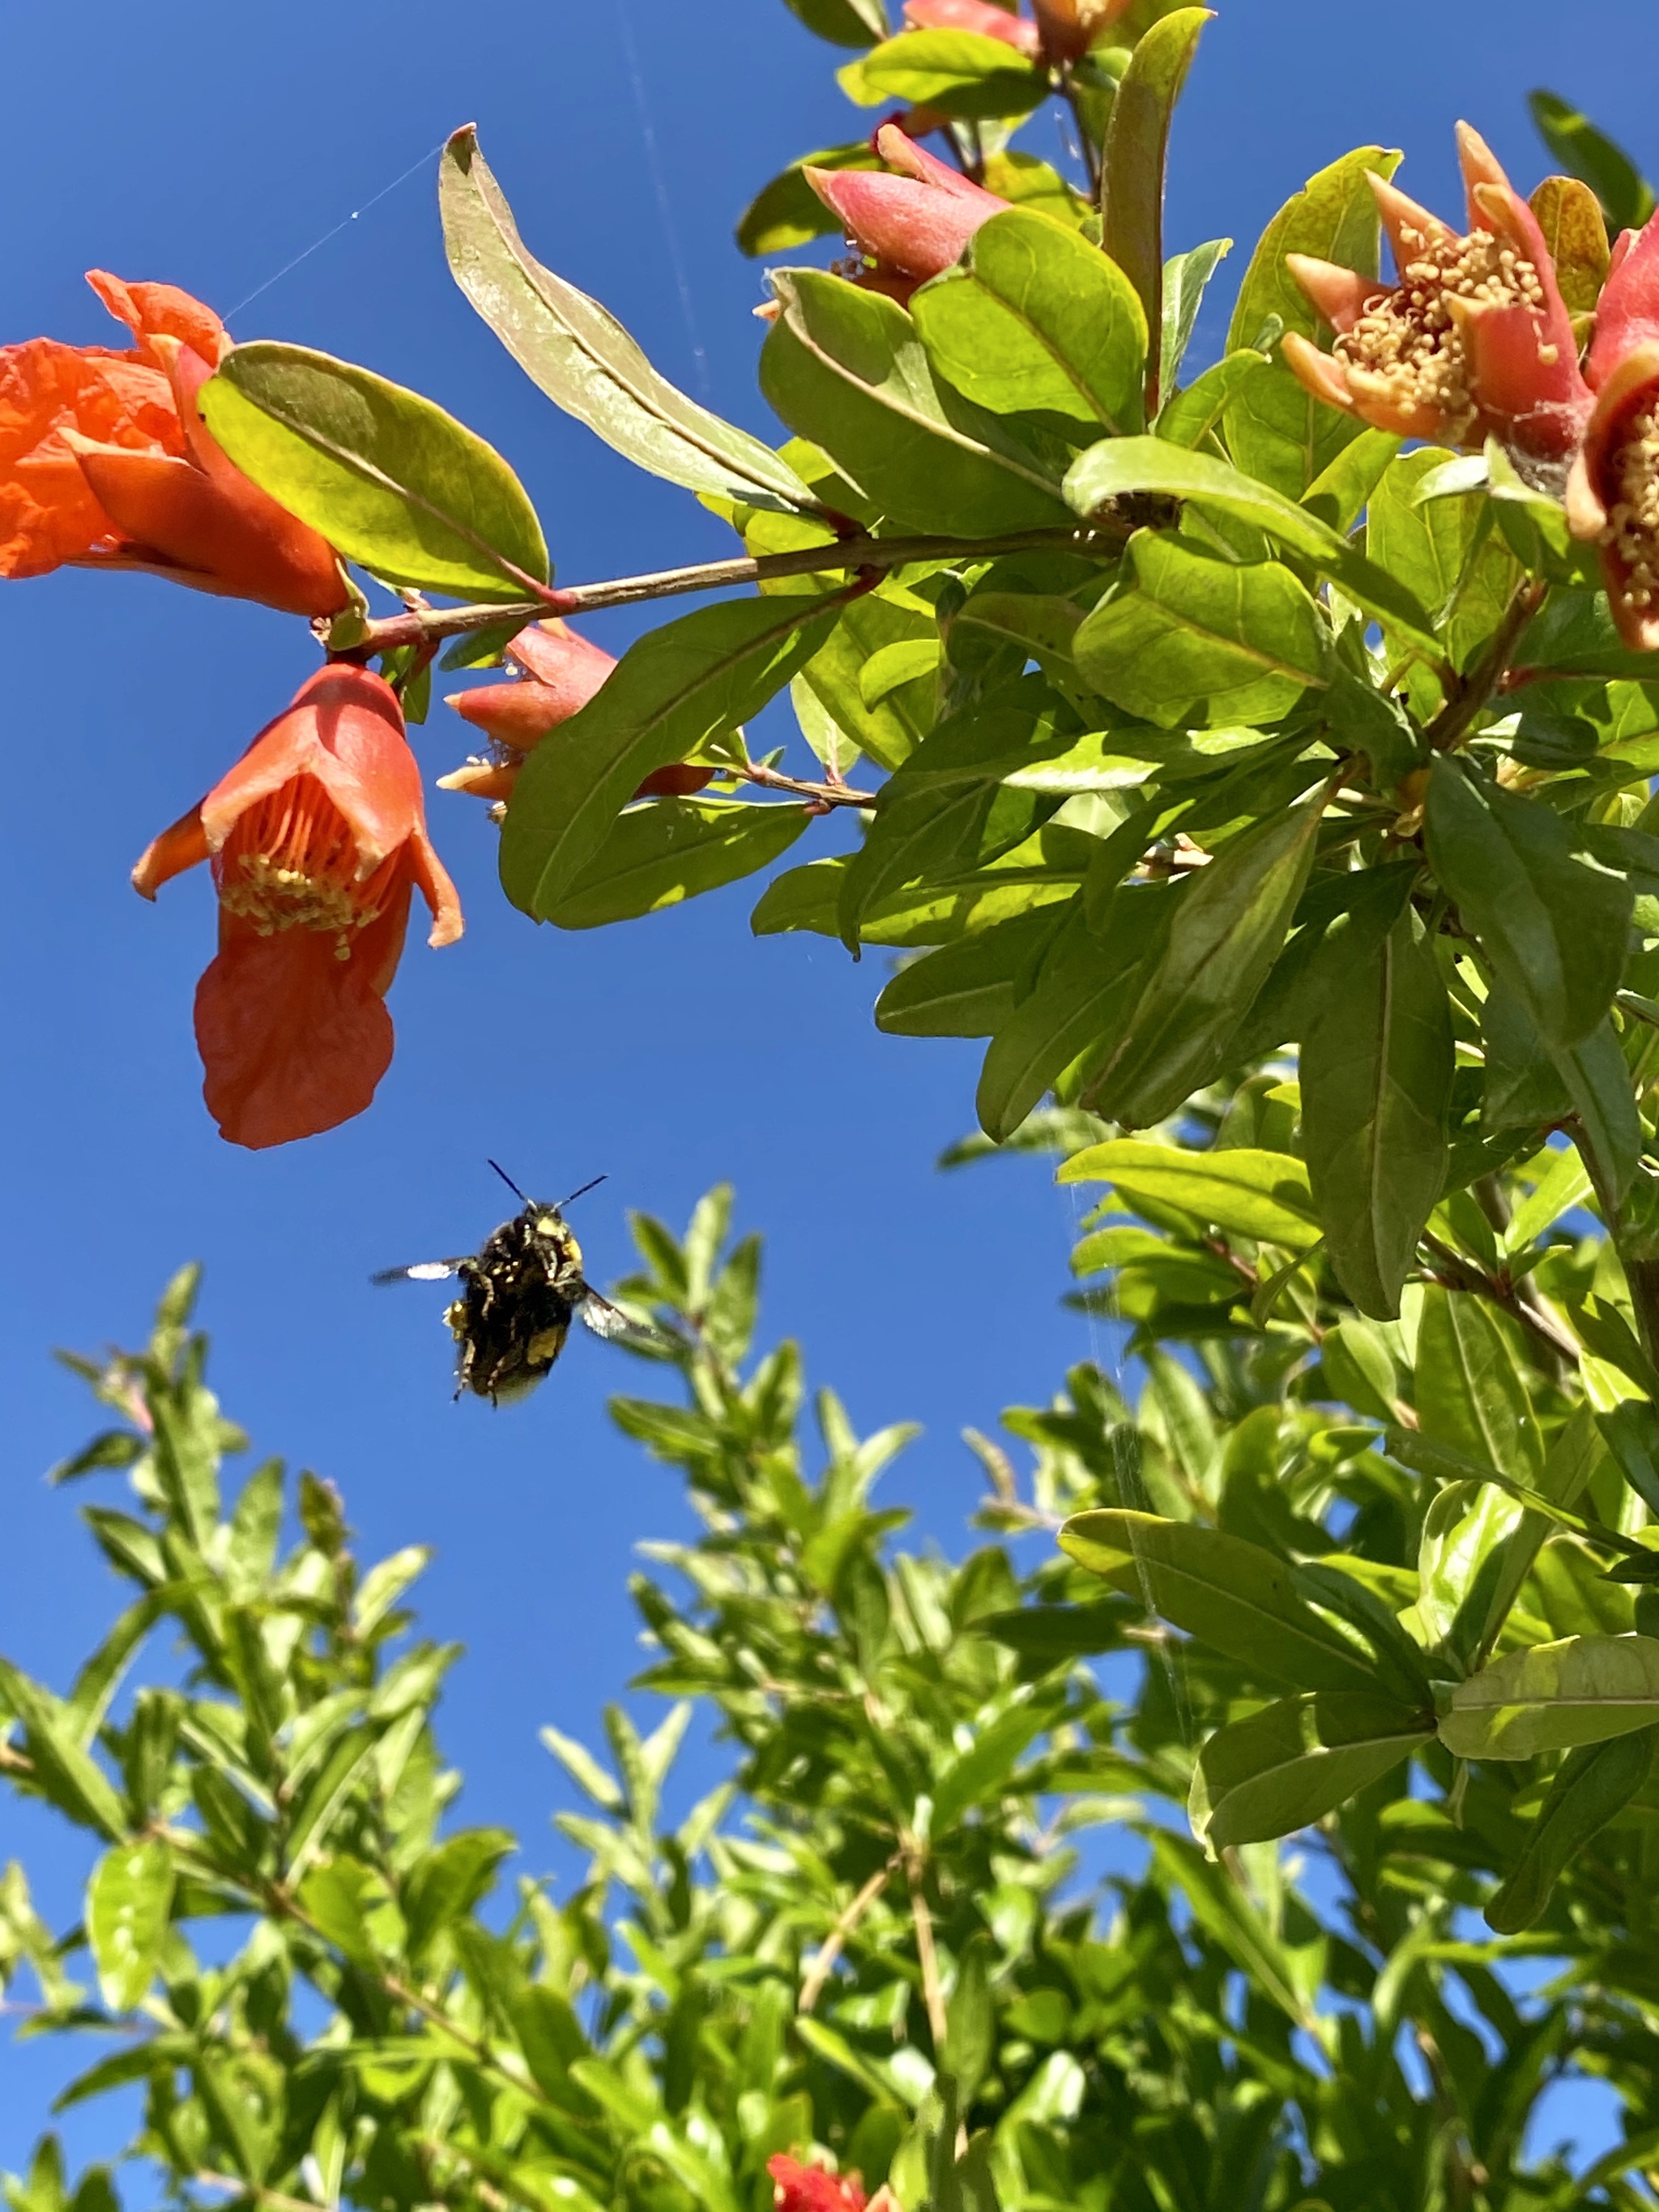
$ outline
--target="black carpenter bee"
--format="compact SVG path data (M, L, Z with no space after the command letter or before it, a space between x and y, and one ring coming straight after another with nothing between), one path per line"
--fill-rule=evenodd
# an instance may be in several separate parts
M583 1279L580 1246L562 1218L562 1209L605 1179L599 1176L556 1206L531 1200L493 1160L489 1164L522 1202L523 1211L497 1228L477 1254L382 1271L371 1279L377 1284L460 1278L462 1292L446 1310L445 1319L458 1345L456 1397L467 1389L496 1404L526 1395L543 1380L561 1354L574 1316L602 1338L641 1340L647 1334Z

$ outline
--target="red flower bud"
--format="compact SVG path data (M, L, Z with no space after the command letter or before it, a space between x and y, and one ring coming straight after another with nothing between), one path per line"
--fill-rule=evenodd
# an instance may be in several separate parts
M1396 434L1477 448L1494 434L1533 481L1562 482L1589 411L1590 396L1578 369L1577 344L1540 225L1477 133L1460 124L1459 154L1468 195L1469 231L1463 236L1375 173L1370 179L1397 264L1394 287L1331 263L1291 254L1286 264L1313 305L1338 335L1328 356L1296 332L1284 339L1284 358L1309 391Z
M1011 204L984 189L912 142L895 126L886 124L876 133L876 149L893 173L857 171L828 172L807 167L802 173L820 198L842 221L850 242L872 265L860 270L854 281L906 301L921 283L956 264L975 230Z
M196 396L230 345L214 313L174 287L126 283L97 270L88 279L111 312L129 324L138 343L124 354L40 339L0 350L0 578L34 576L64 564L148 570L207 592L248 599L306 617L333 614L347 605L349 593L332 548L235 470L197 414Z
M523 758L552 731L579 711L598 692L616 665L614 658L568 629L562 621L554 620L522 630L506 650L526 672L524 679L482 686L447 696L446 703L492 740L491 756L470 761L439 781L440 787L497 802L510 798ZM714 771L678 763L653 772L641 786L635 797L686 794L705 787Z
M383 1002L400 957L412 890L418 886L432 913L431 945L451 944L463 930L458 896L427 837L419 768L407 744L400 704L385 681L365 669L332 664L315 673L201 803L153 842L133 871L134 887L152 899L161 884L200 860L210 861L220 902L219 951L198 984L194 1016L208 1106L227 1139L257 1150L322 1132L365 1110L392 1057L393 1028Z
M1001 40L1033 60L1039 55L1040 40L1037 26L987 0L905 0L903 11L906 25L912 29L965 30Z
M1595 333L1585 368L1595 403L1567 488L1567 516L1575 537L1600 544L1604 580L1614 621L1623 641L1635 650L1659 649L1659 216L1639 234L1624 233L1615 247L1612 269L1598 304Z
M1044 55L1052 63L1058 64L1079 60L1127 10L1134 0L1033 0Z

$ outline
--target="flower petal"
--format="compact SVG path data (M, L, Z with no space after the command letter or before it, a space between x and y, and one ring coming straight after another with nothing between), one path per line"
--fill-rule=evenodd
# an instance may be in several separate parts
M908 28L964 30L1000 40L1034 59L1040 50L1038 27L986 0L905 0L903 14Z
M220 851L236 821L249 806L301 774L314 776L349 822L368 869L400 845L424 819L419 769L405 738L401 708L389 686L376 673L346 664L329 664L309 677L287 708L264 728L204 802L204 819L210 848Z
M132 871L131 879L136 890L153 902L161 885L191 867L208 860L210 851L203 823L203 805L200 802L153 841Z
M87 271L87 281L112 315L129 326L143 356L161 367L165 365L149 342L157 335L167 335L189 346L206 362L216 367L233 343L216 313L179 288L159 283L127 283L105 270Z
M328 934L296 928L263 937L237 917L221 912L220 951L199 981L195 1001L195 1032L205 1070L204 1098L223 1136L229 1141L258 1150L321 1133L366 1110L392 1057L394 1030L382 998L395 965L410 895L407 882L375 929L392 946L360 945L343 961Z
M423 828L419 828L411 835L408 848L410 865L414 882L420 890L434 918L428 941L429 947L438 949L457 941L464 933L464 921L457 890L441 863Z
M1635 347L1659 341L1659 213L1639 233L1623 236L1630 241L1620 254L1616 248L1613 264L1598 303L1595 334L1584 371L1589 386L1599 392L1620 361Z
M155 453L180 451L182 441L169 386L158 372L126 356L39 339L0 349L0 577L18 578L44 574L98 547L118 544L118 532L78 466L64 434L76 431L114 446Z

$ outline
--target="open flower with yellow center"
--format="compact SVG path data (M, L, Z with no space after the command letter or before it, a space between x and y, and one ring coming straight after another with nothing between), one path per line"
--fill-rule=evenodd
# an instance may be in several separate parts
M394 1032L384 1001L401 955L412 890L418 887L432 913L431 945L451 944L463 931L458 896L427 837L420 777L396 696L378 674L339 664L318 671L201 803L152 842L133 872L134 886L148 898L176 873L207 860L219 894L219 950L196 992L195 1024L209 1107L226 1139L257 1150L318 1133L364 1111L392 1058Z
M1615 247L1609 276L1598 303L1595 333L1586 362L1586 378L1595 395L1594 409L1566 489L1568 520L1576 537L1601 547L1602 571L1614 620L1624 642L1638 651L1659 650L1659 216L1639 234L1625 233Z
M1528 479L1559 489L1592 404L1549 252L1536 219L1476 131L1460 123L1457 144L1468 197L1468 230L1462 234L1374 173L1369 179L1397 265L1394 286L1334 264L1294 253L1285 265L1336 337L1328 355L1297 332L1284 339L1285 360L1310 392L1377 428L1402 435L1476 449L1496 434Z

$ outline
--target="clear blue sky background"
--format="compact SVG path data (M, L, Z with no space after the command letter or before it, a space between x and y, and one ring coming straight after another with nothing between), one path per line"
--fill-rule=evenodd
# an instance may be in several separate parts
M610 1430L605 1394L641 1384L633 1362L586 1341L526 1407L451 1406L440 1291L371 1291L371 1269L475 1243L502 1211L487 1153L546 1195L608 1171L580 1223L600 1279L626 1265L625 1206L681 1220L708 1183L735 1180L742 1223L769 1233L764 1331L796 1334L864 1428L914 1417L928 1433L887 1483L949 1545L979 1486L957 1431L1048 1393L1087 1346L1082 1323L1061 1311L1070 1209L1032 1163L935 1176L933 1155L970 1122L975 1049L877 1038L867 1012L884 971L814 939L750 939L752 887L589 936L537 932L501 901L483 810L434 794L432 825L468 908L465 940L441 955L413 943L393 994L398 1056L370 1117L312 1143L257 1157L222 1145L201 1107L189 1003L214 933L209 883L186 878L145 907L126 875L149 836L201 794L315 663L302 625L150 581L65 574L0 591L0 659L7 676L3 962L7 1079L0 1092L5 1316L0 1355L0 1648L61 1688L112 1613L117 1593L64 1495L40 1478L95 1424L50 1347L137 1340L161 1279L185 1257L203 1258L222 1396L260 1445L337 1479L368 1557L420 1538L439 1547L422 1597L430 1627L469 1646L441 1714L448 1751L468 1772L465 1816L517 1828L531 1869L549 1863L561 1780L534 1741L544 1721L586 1735L638 1661L623 1585L635 1541L684 1525L672 1481ZM795 153L858 133L822 46L774 0L501 1L485 11L406 4L37 8L0 6L11 100L0 337L118 342L81 278L88 265L176 283L228 310L339 222L346 226L233 318L235 332L315 343L422 388L498 445L531 489L566 581L721 555L730 538L687 497L634 471L542 400L453 289L443 262L428 149L469 118L542 257L616 310L665 370L735 418L771 434L753 382L760 277L730 241L745 199ZM1361 139L1405 146L1410 189L1451 210L1453 119L1475 119L1525 187L1547 167L1524 114L1528 86L1553 83L1653 164L1659 21L1647 0L1399 0L1386 9L1233 0L1208 33L1176 133L1168 230L1172 249L1234 229L1242 249L1305 174ZM0 2168L21 2166L63 2064L41 2045L0 2044ZM52 1822L0 1799L0 1857L23 1856L50 1917L69 1918L83 1868ZM468 750L462 726L441 710L415 742L434 776ZM77 2152L107 2145L108 2123L70 2116ZM641 103L655 133L674 243L647 155ZM621 614L591 626L616 651L641 625ZM1059 139L1042 118L1021 143L1052 155Z

